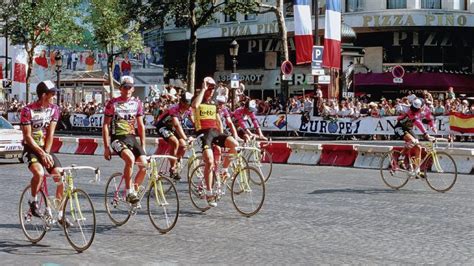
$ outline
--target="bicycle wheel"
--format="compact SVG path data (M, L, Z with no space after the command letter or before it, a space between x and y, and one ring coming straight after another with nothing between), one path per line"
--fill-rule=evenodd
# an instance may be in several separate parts
M409 179L409 171L405 169L409 166L409 159L407 155L402 165L398 165L398 159L401 154L401 152L397 150L393 150L383 155L381 162L380 169L381 177L384 183L389 187L393 189L399 189L406 185Z
M175 225L177 221L179 214L179 201L177 192L175 187L173 183L169 178L163 177L159 177L153 184L150 188L148 194L147 206L148 210L148 214L151 221L154 227L161 233L166 233L170 231Z
M64 231L67 239L70 244L76 251L81 252L89 248L93 241L96 231L96 221L95 210L89 195L81 189L74 189L69 197L66 198L63 209Z
M108 180L106 184L105 195L105 205L106 211L108 215L111 220L115 225L120 226L126 223L129 219L131 215L130 210L130 204L126 200L126 192L125 181L122 177L122 173L114 173Z
M428 186L432 189L438 192L445 192L451 189L454 185L457 179L457 165L452 156L444 152L437 152L429 155L425 163L426 167L423 169Z
M46 233L47 229L46 225L43 219L39 217L33 216L30 211L29 200L31 197L31 185L28 185L24 190L21 195L19 205L19 217L22 230L25 235L29 241L33 243L37 243L43 238ZM46 209L48 206L44 193L40 190L37 194L39 211L37 211L41 214L46 214Z
M272 161L272 154L270 153L265 149L261 149L260 153L255 151L250 154L252 155L247 158L248 163L253 165L254 167L258 169L264 179L265 182L267 182L271 175L272 171L273 164Z
M189 187L189 193L191 201L194 207L198 209L203 212L207 211L210 207L207 202L206 197L206 189L204 175L204 164L201 164L193 170L190 177L188 185Z
M253 167L246 167L235 173L233 178L231 188L231 194L232 202L237 211L243 215L247 217L255 215L261 208L264 202L265 196L265 183L263 177L257 169Z

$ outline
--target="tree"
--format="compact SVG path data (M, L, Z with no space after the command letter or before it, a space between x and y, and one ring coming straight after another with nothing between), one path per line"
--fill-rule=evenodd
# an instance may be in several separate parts
M11 39L12 44L17 45L22 45L26 51L27 55L26 92L26 102L30 102L30 86L29 82L32 70L33 60L35 48L41 45L67 45L76 41L81 30L74 20L78 13L74 9L79 1L75 0L33 0L29 1L11 0L7 3L5 8L0 9L0 17L5 18L7 22L3 30Z
M107 54L107 67L110 86L110 97L113 97L114 84L112 70L114 57L123 53L131 51L136 52L143 50L143 41L139 30L140 24L136 15L128 13L131 1L121 0L90 0L89 12L89 16L95 41Z

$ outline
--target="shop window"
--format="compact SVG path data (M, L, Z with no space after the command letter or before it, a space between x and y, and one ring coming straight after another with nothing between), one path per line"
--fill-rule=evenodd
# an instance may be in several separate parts
M291 0L284 0L284 17L287 18L294 17L293 5L293 1Z
M356 12L363 11L365 6L365 0L346 0L346 12Z
M406 9L407 7L407 0L388 0L387 3L387 9Z
M441 0L421 0L421 8L424 9L441 9Z
M248 21L256 20L257 19L257 15L254 13L250 13L252 14L245 14L245 20Z

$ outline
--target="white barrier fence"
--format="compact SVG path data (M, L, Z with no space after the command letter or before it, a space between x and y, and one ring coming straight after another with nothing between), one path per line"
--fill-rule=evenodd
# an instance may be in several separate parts
M393 135L394 133L393 129L396 123L396 116L390 116L377 118L371 117L363 117L355 119L348 118L326 119L322 117L312 117L310 122L303 123L300 114L293 114L281 115L256 116L263 131L296 131L302 133L308 133L326 135ZM103 114L96 114L89 116L83 114L73 113L70 117L70 122L72 127L85 128L101 128L103 125ZM449 125L449 116L437 116L435 119L435 125L439 135L447 135L451 133ZM153 129L154 116L150 115L145 115L145 125L147 129ZM11 113L8 113L8 120L13 123L19 123L19 113ZM248 120L248 126L253 127L252 123ZM420 133L416 127L414 133Z

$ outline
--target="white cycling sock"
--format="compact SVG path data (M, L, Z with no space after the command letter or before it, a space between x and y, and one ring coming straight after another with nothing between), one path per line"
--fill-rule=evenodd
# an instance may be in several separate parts
M31 196L30 198L30 202L35 201L37 201L37 197L39 197L37 195L34 197Z
M135 192L134 188L129 188L131 189L127 189L127 194L135 193Z
M61 210L62 211L58 211L58 220L61 220L63 216L63 211Z

